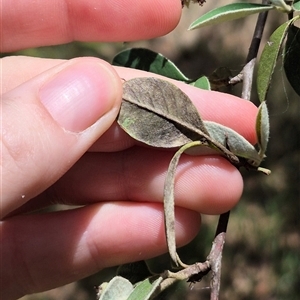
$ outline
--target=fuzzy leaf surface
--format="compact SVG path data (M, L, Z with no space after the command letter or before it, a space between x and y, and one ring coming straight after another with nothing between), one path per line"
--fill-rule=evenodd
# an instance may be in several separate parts
M133 289L133 285L126 279L119 276L116 276L106 285L100 296L97 300L117 300L115 299L122 300L127 300Z
M117 121L122 128L131 136L135 139L151 146L166 148L179 147L194 140L198 140L202 138L202 133L208 133L195 107L187 95L174 85L166 81L156 78L148 77L150 78L134 78L124 83L123 88L123 100Z
M195 81L191 83L190 84L196 87L206 90L211 90L211 85L209 80L208 77L204 76L203 76L199 78Z
M233 153L237 156L245 158L254 161L259 165L261 161L260 156L259 156L255 147L242 136L235 131L230 128L215 122L209 121L204 121L205 125L212 138L229 149Z
M206 13L196 20L190 25L189 30L200 28L209 25L218 24L224 22L233 20L245 17L254 14L259 13L273 9L275 8L271 5L267 5L248 3L234 3L220 7L219 7Z
M288 29L292 21L288 21L277 28L273 33L264 48L259 62L257 74L257 89L259 98L261 102L265 101L274 70L276 65L280 50Z
M157 289L160 284L163 280L163 278L161 277L155 276L146 279L136 285L136 286L130 295L127 300L146 300L150 299Z
M175 205L175 198L174 194L175 178L176 169L180 158L182 154L187 150L193 147L197 147L201 146L201 141L194 141L183 146L175 153L170 162L167 173L164 186L164 211L165 231L167 244L169 253L172 260L176 266L185 265L181 261L177 253L176 249L175 226L175 213L174 209Z

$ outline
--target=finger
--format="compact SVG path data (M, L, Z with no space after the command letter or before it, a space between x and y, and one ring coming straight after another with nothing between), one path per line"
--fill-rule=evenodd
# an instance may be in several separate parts
M28 5L27 0L22 0L14 1L12 6L11 0L2 0L2 35L1 52L8 52L26 48L66 43L76 40L83 41L129 41L143 39L148 39L166 34L175 28L180 18L181 10L181 6L180 1L168 0L159 1L147 0L122 0L102 1L84 0L69 1L57 0L53 2L49 0L41 1L37 1L32 5Z
M92 274L104 268L130 262L147 259L166 252L163 215L161 205L141 203L115 202L116 203L97 204L74 210L40 215L20 216L9 219L1 223L1 238L0 247L2 257L6 257L2 267L4 271L0 282L2 291L8 293L3 295L3 299L14 299L30 293L46 290L72 282ZM200 214L183 209L176 209L176 235L178 247L186 244L197 234L200 223Z
M168 165L173 154L169 152L135 147L122 152L112 153L89 153L85 155L59 180L45 193L34 199L17 212L28 212L53 203L60 203L74 205L85 205L102 201L117 201L162 202L164 186ZM240 198L243 188L243 181L239 171L226 160L218 156L193 156L183 155L176 170L175 183L175 205L206 214L220 214L233 208Z
M2 186L2 217L44 190L52 184L70 168L114 121L118 112L122 92L121 81L109 64L97 59L87 58L82 58L63 63L45 72L3 95L1 101L2 123L1 137L2 157L2 175L5 180Z

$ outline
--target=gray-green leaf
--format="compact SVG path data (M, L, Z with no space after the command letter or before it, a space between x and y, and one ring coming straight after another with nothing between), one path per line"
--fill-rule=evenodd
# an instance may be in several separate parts
M175 214L174 210L175 204L174 190L175 182L175 174L176 170L181 154L192 147L196 147L201 146L201 141L194 141L183 146L175 153L170 162L167 173L164 186L164 211L165 231L167 244L169 253L172 260L176 266L187 267L180 259L178 255L176 250L175 227Z
M261 159L256 150L254 146L250 143L242 136L235 131L230 128L220 124L210 121L203 121L206 127L212 138L229 149L233 153L237 156L245 158L255 162L255 163L259 165L261 161Z
M260 150L259 154L262 160L264 157L264 155L266 151L269 138L270 127L269 122L269 118L268 111L265 100L264 103L263 101L259 107L259 108L256 120L256 132L258 141L258 145ZM257 166L259 165L258 163Z
M277 28L273 33L264 48L260 59L258 67L257 80L257 89L259 98L261 102L265 101L268 90L272 77L276 64L279 53L288 29L291 24L295 20L290 20Z
M100 286L100 290L103 286L103 289L98 297L98 300L117 300L115 299L122 300L127 300L133 289L133 285L126 279L122 277L118 276L115 276L109 283Z
M189 28L190 30L202 27L209 25L218 24L222 22L229 21L245 17L254 14L274 9L274 7L270 5L266 5L249 3L233 3L235 4L224 5L226 6L219 7L203 15L192 23Z

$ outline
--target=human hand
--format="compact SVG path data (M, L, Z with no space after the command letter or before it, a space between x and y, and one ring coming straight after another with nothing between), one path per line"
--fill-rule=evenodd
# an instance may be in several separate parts
M147 73L123 68L115 68L97 58L80 58L68 61L22 57L8 57L2 60L2 78L1 105L2 113L1 146L2 152L1 177L1 237L0 248L1 262L0 299L14 299L26 294L45 290L77 280L106 267L153 257L166 251L162 207L163 182L172 153L139 146L120 129L114 121L118 112L122 93L122 84L120 78L128 79L143 76L152 76ZM10 0L2 0L2 38L1 51L12 51L28 47L50 45L68 42L74 39L88 41L95 40L108 41L144 39L165 34L174 28L180 18L181 4L173 0L154 1L84 1L60 2L57 6L51 1L40 1L33 6L20 2L19 6L12 6ZM198 231L200 223L199 213L219 214L228 210L236 204L242 192L242 180L238 171L222 157L213 156L191 157L183 156L178 167L179 175L176 182L176 226L177 242L179 246L188 243ZM254 128L256 108L250 103L228 95L200 90L181 83L175 83L191 97L204 119L210 119L231 127L254 143L255 137ZM54 203L63 203L83 206L73 210L48 213L23 214Z

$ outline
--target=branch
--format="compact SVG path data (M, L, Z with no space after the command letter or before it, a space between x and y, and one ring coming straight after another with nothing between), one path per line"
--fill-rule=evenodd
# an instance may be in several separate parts
M211 265L211 269L213 273L211 283L211 300L215 300L219 299L220 284L221 278L221 266L223 246L224 246L227 228L229 217L231 212L229 211L220 215L216 232L211 251L207 259Z

